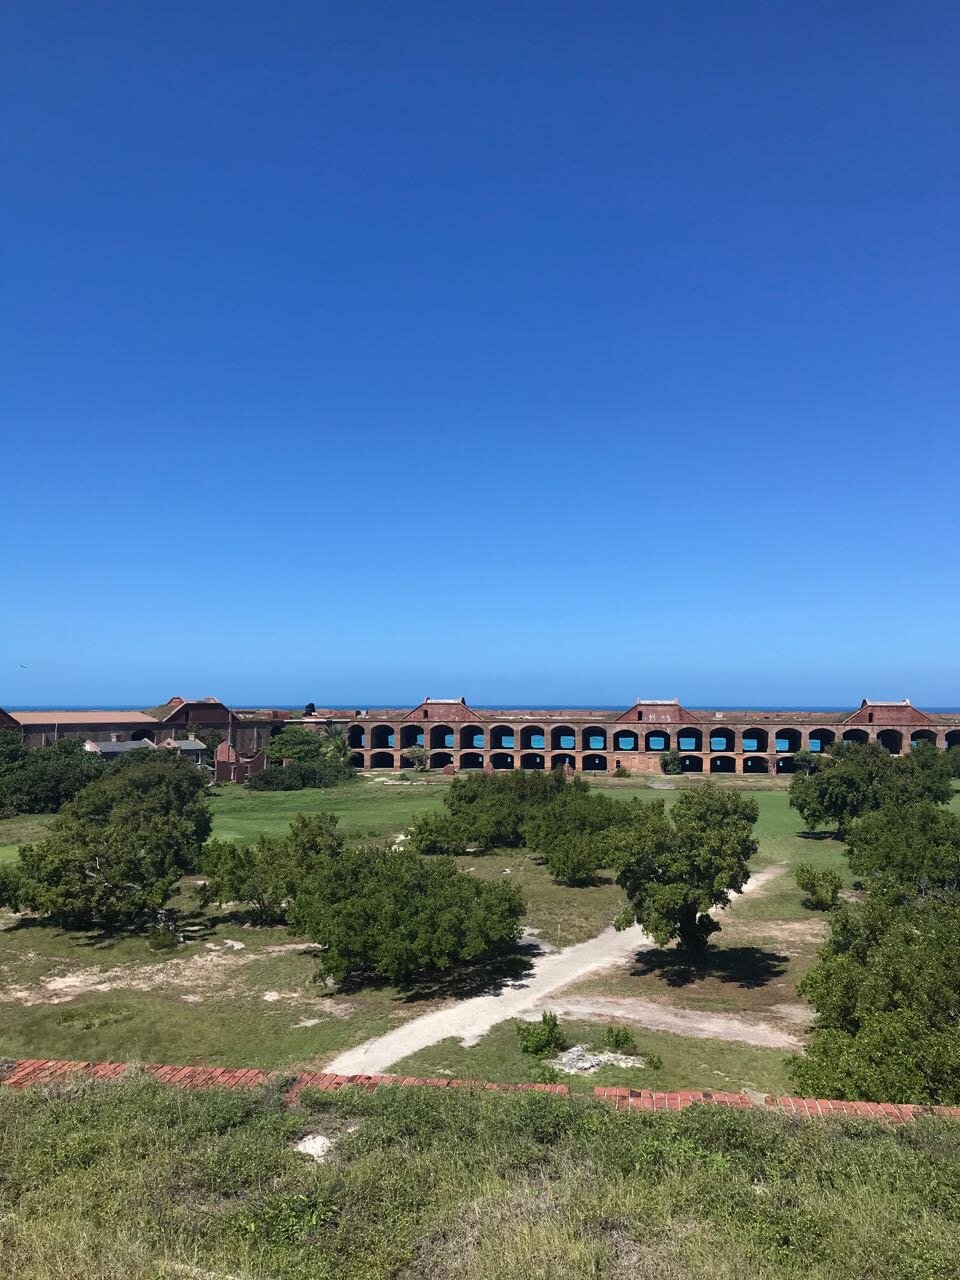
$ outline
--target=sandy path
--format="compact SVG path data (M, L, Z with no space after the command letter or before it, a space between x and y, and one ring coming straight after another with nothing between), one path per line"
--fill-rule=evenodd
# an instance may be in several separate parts
M765 1048L800 1050L803 1041L765 1022L749 1020L738 1016L665 1006L641 998L565 997L548 999L543 1006L558 1014L586 1020L597 1018L614 1018L649 1030L664 1031L689 1037L741 1042Z
M591 940L536 958L531 971L515 984L507 984L496 993L464 1000L411 1020L380 1037L366 1042L337 1056L325 1066L326 1071L340 1074L383 1074L395 1062L445 1039L456 1038L466 1047L475 1044L495 1025L530 1012L553 993L593 973L625 960L640 950L657 945L637 924L620 933L610 926ZM743 889L744 893L753 892L784 870L778 865L752 876Z

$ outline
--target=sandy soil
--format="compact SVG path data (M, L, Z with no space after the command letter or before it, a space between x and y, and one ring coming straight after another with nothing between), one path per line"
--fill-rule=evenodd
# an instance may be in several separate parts
M690 1037L740 1042L766 1048L793 1050L803 1047L800 1039L763 1021L732 1015L677 1008L637 998L568 997L558 996L545 1001L541 1007L562 1015L584 1020L613 1019L650 1030L668 1032ZM539 1016L540 1008L529 1014L529 1018Z
M340 1074L383 1074L400 1059L449 1038L456 1038L465 1046L476 1044L492 1027L504 1021L539 1013L548 997L592 973L624 961L640 950L651 948L657 944L637 925L620 932L608 927L593 939L537 958L530 973L517 983L508 983L496 993L464 1000L412 1020L379 1037L341 1054L326 1064L326 1070ZM743 892L754 892L785 870L777 865L750 878Z

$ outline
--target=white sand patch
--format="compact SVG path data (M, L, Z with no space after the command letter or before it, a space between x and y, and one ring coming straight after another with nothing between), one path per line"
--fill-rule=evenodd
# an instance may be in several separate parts
M293 1024L295 1028L307 1028L319 1025L322 1019L314 1018L304 1018Z
M333 1139L322 1134L311 1134L304 1137L295 1144L295 1149L299 1152L310 1157L319 1163L325 1162L328 1158L334 1144Z

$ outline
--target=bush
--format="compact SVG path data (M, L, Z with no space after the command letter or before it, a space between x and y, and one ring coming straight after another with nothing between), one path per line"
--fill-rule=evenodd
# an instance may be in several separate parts
M601 1039L602 1047L610 1051L634 1056L637 1052L637 1045L634 1035L628 1028L621 1026L611 1026L606 1028Z
M257 791L289 791L307 788L323 788L337 785L354 777L354 770L347 764L328 756L307 763L291 762L285 765L274 763L249 778L245 784L249 789Z
M795 870L795 880L799 888L806 895L804 905L812 909L829 910L837 904L842 883L841 877L831 869L824 869L818 872L811 864L798 864Z
M598 841L587 836L579 839L570 839L567 843L553 848L545 857L545 863L553 879L560 884L572 887L590 885L595 881L597 872L601 864L602 854Z
M409 831L408 847L419 854L428 855L459 853L464 849L465 841L457 823L450 815L440 812L426 813L415 822Z
M682 773L681 757L678 750L672 748L662 752L659 759L661 772L666 775L678 775Z
M627 779L631 776L630 771L621 765L617 765L613 772L613 777L621 779Z
M542 1058L566 1048L566 1041L556 1014L545 1010L539 1023L518 1022L516 1029L520 1049L523 1053Z

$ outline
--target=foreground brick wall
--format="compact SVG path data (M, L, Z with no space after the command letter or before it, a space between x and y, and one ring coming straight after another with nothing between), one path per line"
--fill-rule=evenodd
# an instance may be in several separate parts
M619 1110L678 1111L692 1105L709 1105L748 1109L755 1108L803 1118L844 1115L896 1123L931 1115L960 1119L960 1107L842 1101L766 1095L762 1100L741 1093L685 1091L665 1092L599 1086L594 1089L594 1096L615 1106ZM301 1073L291 1078L283 1073L254 1069L245 1069L149 1065L138 1069L160 1082L183 1088L220 1088L256 1087L273 1080L287 1082L286 1098L292 1102L304 1088L332 1091L351 1086L372 1090L386 1085L484 1089L502 1092L539 1092L569 1097L568 1085L531 1083L511 1084L432 1077L402 1077L394 1075L340 1075L318 1072ZM131 1068L127 1064L62 1060L19 1060L0 1064L0 1086L20 1088L79 1077L102 1080L120 1080Z

